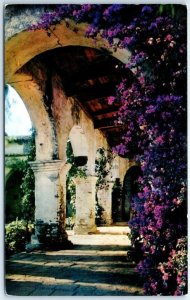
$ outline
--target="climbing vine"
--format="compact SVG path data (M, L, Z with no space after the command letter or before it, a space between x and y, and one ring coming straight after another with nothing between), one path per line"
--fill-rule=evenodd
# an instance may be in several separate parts
M107 150L103 147L97 149L95 161L95 175L97 176L96 189L96 200L95 211L96 225L100 225L104 224L102 217L104 209L99 203L98 194L99 191L105 189L103 190L108 189L108 181L107 176L109 175L112 165L112 161L114 157L114 156L113 152L109 149L107 149Z
M85 22L89 24L85 35L96 39L97 35L107 40L112 51L117 51L118 48L131 50L131 58L124 67L132 71L135 77L132 83L128 82L128 78L123 78L116 90L116 97L110 97L107 102L111 105L116 101L121 104L117 117L118 123L124 125L126 130L119 145L113 150L124 157L132 157L141 164L142 175L139 179L139 192L134 196L132 205L133 217L130 223L133 239L142 241L141 246L142 256L137 268L145 281L144 285L145 295L182 295L187 293L187 253L186 249L187 219L186 183L187 175L186 140L187 114L186 110L187 88L187 16L186 7L182 5L130 5L118 4L98 5L94 4L70 5L58 5L55 10L44 14L38 24L31 27L32 30L43 28L49 32L50 25L56 24L65 18L66 25L77 34L77 23ZM71 28L68 17L76 20L76 25Z
M27 143L27 147L28 151L27 158L24 160L17 158L9 158L6 162L6 167L11 168L13 174L18 171L23 173L22 179L22 183L20 187L21 191L20 195L21 197L21 213L23 220L33 222L34 220L34 216L35 198L34 194L35 186L35 181L34 174L29 164L30 161L34 161L35 159L36 152L35 143L35 131L32 129L31 137ZM18 139L14 138L9 141L11 142L18 141L16 140ZM26 141L25 139L20 139L19 142L22 143Z
M96 186L97 190L102 189L106 189L107 187L107 178L106 178L109 174L112 166L112 162L114 157L113 152L109 149L107 149L107 150L102 147L97 149L97 153L95 161L95 173L98 179L97 180Z
M22 211L23 219L34 223L35 200L35 181L34 174L30 166L29 167L29 162L34 161L35 161L36 156L35 137L35 131L36 130L32 129L32 132L28 147L29 148L29 152L25 166L24 171L24 175L22 180L22 184L21 186L23 194L22 201Z
M66 226L71 229L73 228L75 221L76 209L75 205L76 195L76 187L73 178L77 177L86 178L86 174L87 168L86 166L80 167L77 166L73 152L72 146L70 140L68 140L66 150L67 162L72 165L71 166L70 170L68 171L66 183L67 189L67 193L66 197L67 201L66 220Z

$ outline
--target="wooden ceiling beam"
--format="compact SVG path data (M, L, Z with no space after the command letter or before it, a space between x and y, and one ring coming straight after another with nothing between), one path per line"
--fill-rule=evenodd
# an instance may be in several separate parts
M60 69L60 73L62 73L63 82L64 80L67 84L72 82L76 82L84 80L92 79L100 77L110 75L108 74L113 74L117 72L117 71L116 67L115 69L116 63L110 60L107 60L103 61L103 60L100 62L87 62L86 60L85 64L82 64L78 66L78 71L73 72L69 74L68 75L66 71L65 73L65 69Z
M96 84L91 86L85 87L78 89L78 91L69 95L67 93L67 96L73 96L83 103L86 102L100 98L111 96L114 96L116 88L114 83L112 82L108 82L110 83L100 84Z
M105 118L101 120L95 120L94 123L94 128L97 129L101 129L109 127L115 127L118 125L115 125L114 120L115 122L115 118L111 117L113 118Z
M113 113L113 114L118 112L119 106L111 105L106 108L99 110L95 110L97 111L93 112L93 116L97 117L105 114L112 113Z

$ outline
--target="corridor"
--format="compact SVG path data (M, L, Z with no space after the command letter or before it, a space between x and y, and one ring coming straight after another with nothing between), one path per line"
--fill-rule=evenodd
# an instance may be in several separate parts
M135 263L128 258L127 254L130 247L130 242L127 235L127 227L102 227L97 234L79 236L74 236L72 232L68 232L69 238L74 244L73 249L56 251L39 251L28 253L22 253L11 256L6 262L6 292L8 295L39 296L130 296L143 294L142 283L138 275L135 270Z

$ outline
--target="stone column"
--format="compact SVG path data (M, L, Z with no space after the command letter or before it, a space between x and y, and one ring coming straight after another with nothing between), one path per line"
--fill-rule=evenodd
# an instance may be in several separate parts
M54 160L52 161L38 161L30 163L35 175L35 235L33 239L37 245L38 242L41 246L45 246L49 248L60 248L63 243L65 240L65 245L62 245L64 247L67 243L67 235L64 230L60 233L59 219L60 219L59 213L60 205L60 183L59 172L63 162L59 160Z
M95 187L97 179L97 177L93 176L87 176L87 178L80 178L78 177L73 179L76 185L76 222L74 228L74 233L77 234L86 234L97 231L96 230L95 219Z
M101 219L102 223L106 225L110 225L113 223L112 216L112 190L114 183L115 182L110 181L108 182L107 183L107 187L106 187L103 189L98 190L97 194L98 198L98 203L103 210L102 211Z

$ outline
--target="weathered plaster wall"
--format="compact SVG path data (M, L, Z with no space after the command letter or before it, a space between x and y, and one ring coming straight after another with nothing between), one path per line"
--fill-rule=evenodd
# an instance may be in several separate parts
M92 175L94 172L94 164L95 160L96 152L99 147L104 147L106 150L108 147L107 141L100 130L94 129L93 121L82 109L79 104L75 99L66 97L63 90L60 79L58 75L54 75L52 82L53 90L53 107L52 105L54 119L55 119L57 134L58 147L59 159L66 161L66 147L67 141L69 137L70 132L74 125L79 125L83 130L86 137L87 142L88 146L88 163L87 161L88 169Z

